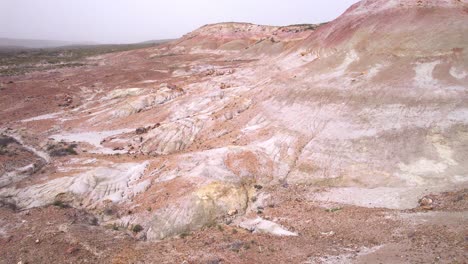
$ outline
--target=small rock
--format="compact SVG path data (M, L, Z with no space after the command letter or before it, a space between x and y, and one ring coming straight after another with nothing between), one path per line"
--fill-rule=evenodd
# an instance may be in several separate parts
M210 76L214 74L215 73L214 69L210 69L208 70L207 71L205 75L207 76Z
M40 241L41 240L37 239L35 241L36 244L40 243Z
M213 258L215 259L210 259L206 261L206 264L218 264L222 263L222 259L218 258Z
M334 231L330 231L328 232L321 232L321 235L326 236L332 236L336 233Z
M233 118L233 113L232 112L228 112L224 114L225 121L226 120L232 120Z
M424 197L420 199L419 202L420 207L425 210L432 210L433 208L433 200L431 198L427 197Z
M427 197L424 197L420 199L419 204L422 206L426 206L431 205L433 204L433 200Z
M167 87L168 88L172 90L178 89L177 88L177 86L173 84L168 84Z
M225 83L221 83L220 85L220 89L227 89L231 87L231 85Z
M228 214L230 216L236 215L238 212L238 210L237 209L233 209L229 211Z
M67 254L73 254L73 253L78 251L79 249L77 247L71 246L73 247L69 247L66 251Z

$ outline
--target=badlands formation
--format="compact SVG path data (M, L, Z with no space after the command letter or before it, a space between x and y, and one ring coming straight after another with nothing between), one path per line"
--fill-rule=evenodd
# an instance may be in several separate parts
M207 25L174 41L149 48L109 54L87 58L83 67L36 72L12 77L0 77L4 89L0 91L0 176L0 263L390 263L467 263L468 188L468 2L463 0L364 0L352 6L340 18L325 24L278 27L236 23Z

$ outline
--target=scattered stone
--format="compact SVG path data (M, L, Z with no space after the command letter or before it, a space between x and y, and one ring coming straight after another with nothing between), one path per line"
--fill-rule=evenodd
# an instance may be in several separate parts
M229 216L233 216L237 214L238 212L238 210L237 209L233 209L229 211L228 214Z
M231 85L230 84L222 83L220 85L220 89L226 89L231 88Z
M173 84L168 84L167 87L168 88L172 90L178 89L177 88L177 86Z
M263 214L264 208L263 206L257 206L256 210L257 208L257 214Z
M35 241L36 244L40 243L40 241L41 240L37 239Z
M214 259L210 259L206 261L206 264L218 264L222 263L222 259L218 258L212 258Z
M271 37L270 40L272 43L277 43L281 41L277 40L273 37Z
M230 249L231 250L235 252L239 252L244 245L244 242L240 241L236 241L232 243L231 243L229 247Z
M210 69L208 70L207 70L205 74L206 76L210 76L214 74L215 72L215 70L214 69Z
M424 197L419 200L419 204L422 209L427 210L432 210L433 208L433 200L431 198L424 196L426 197Z
M233 118L234 117L232 112L228 112L224 114L225 121L226 120L232 120Z
M239 224L239 227L246 229L253 233L266 233L281 236L298 236L298 234L293 232L291 232L285 229L280 225L276 223L257 217L256 219L251 219L244 221Z
M324 236L332 236L336 233L334 231L330 231L328 232L321 232L320 234Z

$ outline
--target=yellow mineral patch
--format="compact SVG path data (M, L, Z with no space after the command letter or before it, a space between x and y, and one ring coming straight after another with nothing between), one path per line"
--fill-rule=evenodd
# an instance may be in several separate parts
M245 187L241 185L237 186L233 184L217 182L213 182L209 184L204 186L195 192L195 195L202 201L212 201L216 208L217 214L233 210L244 211L247 204L249 195L248 191Z

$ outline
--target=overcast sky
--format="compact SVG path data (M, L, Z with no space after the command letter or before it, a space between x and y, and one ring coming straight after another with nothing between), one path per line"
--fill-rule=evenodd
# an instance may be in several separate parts
M272 25L285 25L303 23L318 23L332 20L341 14L352 4L358 0L0 0L0 37L73 41L75 42L90 41L102 43L127 43L158 39L176 38L205 24L230 21Z

